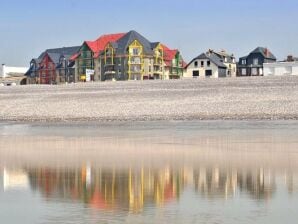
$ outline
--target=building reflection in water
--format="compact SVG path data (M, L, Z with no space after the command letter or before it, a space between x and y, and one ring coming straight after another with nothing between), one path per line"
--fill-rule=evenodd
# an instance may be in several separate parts
M214 198L226 198L235 196L238 189L240 193L247 193L251 195L254 199L270 199L275 191L276 189L275 176L270 173L270 171L264 171L264 169L248 170L222 169L216 168L201 168L194 171L194 177L195 189L201 194L211 199Z
M6 169L3 176L6 189L17 186L30 186L31 190L41 193L44 198L48 200L68 201L77 203L81 202L92 208L106 210L122 210L135 213L140 212L146 207L151 207L162 206L167 203L178 200L183 192L185 187L192 187L201 197L213 200L234 198L238 193L245 194L255 200L270 200L274 195L280 182L276 182L276 174L268 170L260 168L256 169L233 169L214 167L204 167L192 169L172 169L168 167L161 169L139 168L141 169L118 169L96 168L86 164L79 168L25 168L17 171ZM287 187L289 195L298 189L298 178L297 173L287 171L277 177L282 177Z
M83 202L91 207L99 209L106 209L111 210L118 209L136 212L141 211L146 205L150 206L154 205L159 206L169 201L177 199L183 188L183 171L175 171L168 169L160 170L142 169L138 170L130 169L125 170L107 169L97 169L86 166L76 169L49 169L45 168L39 169L28 169L31 188L36 191L40 191L45 198L50 199L55 199L78 200Z

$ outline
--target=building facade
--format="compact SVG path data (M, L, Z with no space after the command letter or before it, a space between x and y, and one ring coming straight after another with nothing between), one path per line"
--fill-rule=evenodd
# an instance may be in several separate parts
M247 56L243 57L240 58L238 63L237 70L237 76L262 76L264 75L263 64L266 63L272 63L276 62L276 57L271 53L269 49L261 47L258 47Z
M28 84L55 84L69 82L74 82L75 74L74 60L70 60L77 51L78 53L79 47L66 47L62 48L49 49L45 51L37 58L31 60L29 69L26 73L27 81Z
M269 63L264 63L264 76L275 76L294 75L298 75L298 58L294 57L290 55L290 56L287 57L287 59L281 62Z
M77 54L75 54L72 58L75 62L75 76L76 81L80 81L84 82L89 81L96 81L100 80L100 76L99 65L97 61L96 60L99 56L99 55L104 49L107 43L116 41L124 35L124 33L119 33L117 34L113 34L103 35L94 41L84 41Z
M96 60L97 65L96 67L100 74L100 81L111 80L138 80L161 79L173 79L182 77L183 73L183 65L185 64L179 51L170 49L160 42L151 42L136 31L130 31L116 41L111 41L107 43L103 51L98 53L99 55Z
M235 66L235 60L233 56L228 57L226 53L225 52L225 57L223 53L220 54L211 50L208 51L208 52L200 54L200 55L191 60L191 61L186 67L186 73L184 77L191 78L218 78L223 77L232 76L236 70L234 70Z
M220 58L220 59L226 67L226 77L236 77L237 71L237 65L236 60L234 54L230 54L225 51L225 50L220 51L216 52L218 51L209 50L210 53L215 55Z

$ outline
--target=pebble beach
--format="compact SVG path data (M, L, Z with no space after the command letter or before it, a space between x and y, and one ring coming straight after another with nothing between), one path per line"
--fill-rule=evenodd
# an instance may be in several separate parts
M138 121L181 120L248 120L252 119L277 120L294 120L298 119L298 77L294 76L282 77L251 77L239 78L205 79L164 80L148 81L133 81L113 82L79 83L63 85L42 85L10 86L0 87L0 118L2 122L8 121L31 122L61 122L92 121Z

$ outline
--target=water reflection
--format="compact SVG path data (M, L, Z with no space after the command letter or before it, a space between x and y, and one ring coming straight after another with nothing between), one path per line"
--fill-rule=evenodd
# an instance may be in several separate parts
M238 194L244 194L254 200L271 200L276 192L278 184L283 184L277 181L277 179L282 179L287 187L287 193L291 194L298 191L298 176L291 171L287 171L277 174L263 168L259 168L247 170L239 169L231 169L215 167L207 167L176 169L167 167L163 169L154 169L148 168L119 170L119 169L96 168L89 165L84 165L79 168L25 168L17 170L4 168L3 176L4 190L19 189L25 189L29 187L34 192L41 193L42 197L47 200L75 202L79 203L83 203L92 208L104 210L120 210L134 212L141 212L144 208L153 206L157 207L165 205L167 203L178 201L185 188L191 189L202 198L206 198L210 200L216 200L223 199L228 200L238 196Z
M294 212L298 203L298 144L297 140L298 124L289 125L285 123L285 128L271 124L265 128L253 128L244 124L241 128L232 123L227 127L213 122L211 131L208 125L196 126L181 124L175 131L172 125L158 129L145 126L140 128L131 127L123 131L113 127L108 130L94 127L90 129L58 126L46 128L39 126L31 129L27 135L14 135L7 130L5 135L0 136L0 216L4 223L20 223L22 219L17 219L17 215L13 213L18 207L17 214L25 211L24 218L33 217L30 223L65 223L65 219L72 223L246 223L295 223L298 217ZM59 135L53 134L59 129ZM73 128L76 134L71 133ZM30 211L26 210L30 206Z
M250 194L252 198L260 200L265 199L270 199L272 195L276 189L275 176L271 175L270 171L266 172L261 168L253 170L246 170L244 171L232 169L233 170L221 170L218 168L210 168L208 169L202 168L194 171L195 190L207 198L220 198L218 197L226 198L235 196L237 189L241 192Z
M118 209L137 212L142 210L144 207L153 205L160 206L169 201L178 199L184 186L184 181L183 172L179 170L175 171L169 169L159 170L144 169L136 170L130 169L126 170L106 169L97 169L83 165L81 168L73 169L51 169L47 168L33 169L25 169L29 178L31 189L34 191L38 191L42 194L44 198L49 199L67 200L83 202L93 208L112 210Z

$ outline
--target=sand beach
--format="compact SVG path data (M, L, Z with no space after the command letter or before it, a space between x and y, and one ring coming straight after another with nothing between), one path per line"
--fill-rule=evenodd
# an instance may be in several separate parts
M165 80L153 81L138 81L79 83L64 85L35 85L0 87L0 121L49 122L96 121L148 121L171 120L239 120L261 119L272 120L284 119L289 120L298 118L298 77L290 76L286 77L256 77L240 78L206 79Z

